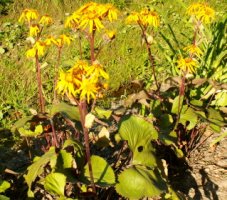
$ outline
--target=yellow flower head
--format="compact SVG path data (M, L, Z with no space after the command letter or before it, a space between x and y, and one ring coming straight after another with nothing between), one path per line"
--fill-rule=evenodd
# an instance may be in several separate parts
M104 5L105 12L103 13L103 17L106 17L106 15L111 23L113 20L117 20L118 16L118 10L111 4L108 4Z
M191 56L196 55L198 57L202 55L203 53L200 48L196 45L192 44L193 45L190 45L184 48L183 50L188 52L190 55Z
M32 58L36 56L37 55L39 57L43 56L45 53L45 49L47 45L45 42L40 41L36 41L36 42L33 47L26 52L26 56L28 57L32 57Z
M57 91L62 94L65 94L72 95L75 97L79 97L80 100L85 100L89 103L91 99L96 99L101 89L108 85L100 82L99 78L102 77L105 79L109 78L108 74L102 69L102 65L98 64L97 63L90 66L86 61L80 61L79 59L73 67L66 72L60 71L60 77L57 86Z
M33 58L34 58L36 54L36 49L34 47L26 51L26 57L30 58L28 57Z
M97 29L99 32L99 30L104 28L104 26L101 21L100 17L96 11L95 10L84 14L81 18L80 22L79 27L80 28L83 30L88 27L89 27L89 32L91 33L92 31Z
M106 31L106 32L103 36L103 38L106 42L110 42L111 41L115 38L116 34L116 31L114 30L110 31Z
M88 67L87 70L87 75L91 76L97 79L100 79L98 78L102 77L107 80L109 79L109 75L105 72L103 67L102 65L98 63L94 63L94 64Z
M126 19L126 23L135 23L133 22L139 23L140 18L140 14L137 12L132 12Z
M77 86L75 87L80 87L83 77L87 76L86 75L86 71L87 73L86 69L88 68L88 63L85 61L80 61L82 60L78 61L77 62L74 66L72 66L74 67L69 70L72 71L72 72L74 79L73 78L74 84Z
M39 25L40 24L44 26L47 26L53 23L53 19L48 15L44 15L44 17L43 15L39 21Z
M30 25L31 20L38 19L38 12L36 10L30 9L27 9L23 10L23 11L18 21L22 23L25 21L27 21Z
M63 70L60 70L58 83L57 84L56 89L58 93L63 95L66 94L71 95L75 95L75 90L73 80L73 75L71 71L64 72Z
M98 93L99 88L97 86L96 80L95 80L91 78L87 79L89 78L84 78L82 81L80 86L78 90L77 89L77 93L80 93L80 100L82 100L86 99L89 104L91 98L96 99L96 96Z
M201 22L206 24L209 23L214 20L215 15L215 11L205 3L196 3L192 4L187 10L187 13L191 16L195 17L197 21L198 20L201 21Z
M48 36L46 40L45 41L46 45L48 46L52 44L52 43L55 44L56 42L55 38L52 36Z
M72 29L76 28L77 29L79 25L79 23L80 15L79 15L75 12L74 11L73 15L70 16L66 18L65 25L66 28L74 28Z
M178 68L185 72L194 73L195 71L196 66L197 68L197 64L196 62L193 58L187 57L188 58L183 58L181 55L177 62L178 66Z
M66 44L69 46L71 42L72 38L71 38L68 36L64 34L62 34L62 36L61 34L57 40L53 40L53 42L56 46L60 47L64 47L62 46Z
M34 35L36 38L36 35L37 37L40 32L40 29L38 25L34 24L35 25L31 25L29 29L29 36L33 37Z
M148 25L152 26L156 28L160 25L160 20L159 15L154 11L149 10L151 9L145 8L147 9L143 9L140 13L136 12L131 12L133 13L129 15L126 20L127 23L132 23L136 22L136 23L145 27L149 26Z
M159 16L155 11L151 11L150 9L146 8L147 9L143 9L140 13L141 18L141 22L144 26L148 26L148 25L152 26L156 28L160 25L160 21Z
M104 28L102 21L105 18L109 18L107 19L111 22L116 19L117 19L117 9L113 6L110 4L100 4L93 2L89 2L80 8L70 16L66 19L65 26L68 27L79 29L84 29L88 28L90 33L95 30L99 30Z

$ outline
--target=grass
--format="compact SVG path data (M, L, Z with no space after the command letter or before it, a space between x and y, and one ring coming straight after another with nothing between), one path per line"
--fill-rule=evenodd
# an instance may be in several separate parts
M130 0L126 1L120 0L100 0L99 2L107 3L108 2L115 4L121 11L121 15L118 22L110 28L117 30L116 39L105 47L101 52L98 59L106 68L110 76L110 86L109 91L110 93L130 84L134 80L142 80L148 87L152 81L152 74L148 62L147 52L145 46L141 45L140 34L140 30L134 26L129 26L125 25L125 18L131 10L139 10L143 7L147 6L154 7L160 14L162 21L160 30L157 31L155 41L152 45L152 52L155 57L159 80L163 80L171 73L169 65L162 51L158 46L162 45L167 55L172 53L167 49L167 45L160 33L162 33L175 47L178 45L183 46L191 42L191 38L187 36L192 34L192 29L185 14L186 6L193 2L192 0L186 2L181 0L174 1L168 0L156 0L146 1ZM28 112L29 108L37 109L37 89L33 63L24 56L26 50L29 46L25 40L26 36L25 31L17 22L19 15L24 8L35 8L42 14L48 13L54 17L56 23L49 32L53 35L68 31L63 29L63 23L66 17L65 13L70 13L87 1L83 1L63 0L50 0L48 4L46 1L15 1L9 4L10 12L2 17L0 23L0 47L6 51L1 54L0 66L0 84L3 89L0 95L0 104L2 108L10 104L16 111L21 110ZM53 67L56 63L56 52L53 48L44 61L42 62L48 64L42 69L43 73L45 96L47 102L51 103L53 97L52 90ZM61 62L61 66L66 69L70 67L79 57L79 43L76 38L71 47L64 49L64 55ZM210 5L216 9L218 19L222 17L227 7L225 1L220 1L209 0ZM82 40L82 45L85 50L85 55L89 54L86 41ZM177 41L184 41L178 44L172 40L173 36L172 31L173 31ZM98 38L102 38L101 34Z

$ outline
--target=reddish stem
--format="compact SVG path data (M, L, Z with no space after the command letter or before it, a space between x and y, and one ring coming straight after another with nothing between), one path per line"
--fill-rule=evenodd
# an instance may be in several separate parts
M151 66L153 74L155 84L157 88L158 91L159 89L159 85L157 81L155 69L155 63L154 56L152 54L149 42L148 42L146 34L146 28L144 28L139 22L139 25L142 31L142 37L144 38L146 45L146 47L148 52L148 56Z
M41 68L38 57L37 50L36 53L35 57L36 63L36 70L37 78L38 88L38 92L39 104L41 113L44 113L45 111L45 106L44 99L42 91L42 83L41 72Z
M95 186L93 174L91 161L90 156L91 158L90 154L89 137L88 129L85 126L85 118L87 114L87 105L86 101L80 101L80 103L78 104L80 115L80 119L82 126L84 134L85 146L85 148L87 160L89 170L89 174L90 176L92 188L94 193L96 193L96 189Z
M54 103L57 103L57 94L56 87L58 80L58 72L60 61L61 55L62 47L61 45L58 49L58 53L57 64L55 65L54 72L55 76L54 81L54 89L53 87L54 91Z
M94 41L95 35L95 29L93 29L90 37L90 45L91 59L91 63L92 65L95 60L94 46L95 40Z

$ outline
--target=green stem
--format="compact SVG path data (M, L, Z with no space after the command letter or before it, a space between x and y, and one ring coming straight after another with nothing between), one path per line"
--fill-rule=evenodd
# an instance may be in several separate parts
M41 71L41 67L39 61L37 51L35 56L36 66L36 70L37 78L38 88L38 92L39 104L41 113L45 113L45 106L44 99L42 91L42 86Z

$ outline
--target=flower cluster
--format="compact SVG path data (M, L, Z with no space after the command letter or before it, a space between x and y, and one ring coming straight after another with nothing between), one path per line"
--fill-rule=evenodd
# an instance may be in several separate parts
M196 3L192 4L187 10L187 13L191 16L195 17L195 19L203 23L207 24L213 21L215 16L215 11L210 7L209 7L207 3Z
M25 9L22 13L19 19L19 22L23 23L27 23L29 28L29 36L35 38L33 46L26 52L26 56L29 57L33 58L36 56L40 57L44 55L46 50L46 47L50 46L52 44L56 45L58 48L62 48L65 44L69 45L71 42L72 38L71 38L64 34L60 35L59 38L54 38L50 36L43 40L41 38L41 33L44 27L47 26L51 25L53 22L52 18L48 15L42 15L39 20L39 15L37 11L32 9Z
M81 100L85 100L89 103L91 99L96 99L100 94L101 90L106 88L108 84L104 83L104 81L109 79L109 76L105 71L102 65L96 62L91 65L90 65L85 61L77 61L77 62L72 68L65 72L62 70L60 71L60 75L56 90L57 89L58 93L63 95L65 94L76 97L79 96L80 101Z
M136 23L143 26L144 28L148 27L148 25L152 26L156 28L160 25L160 20L159 16L156 12L149 9L150 8L146 8L139 12L133 12L126 18L127 23Z
M75 29L80 29L84 30L84 29L88 28L90 33L91 33L96 30L100 31L99 30L104 28L104 25L102 21L107 18L110 22L117 19L118 10L111 4L100 4L92 2L86 4L73 13L73 14L66 19L65 26L68 27Z

